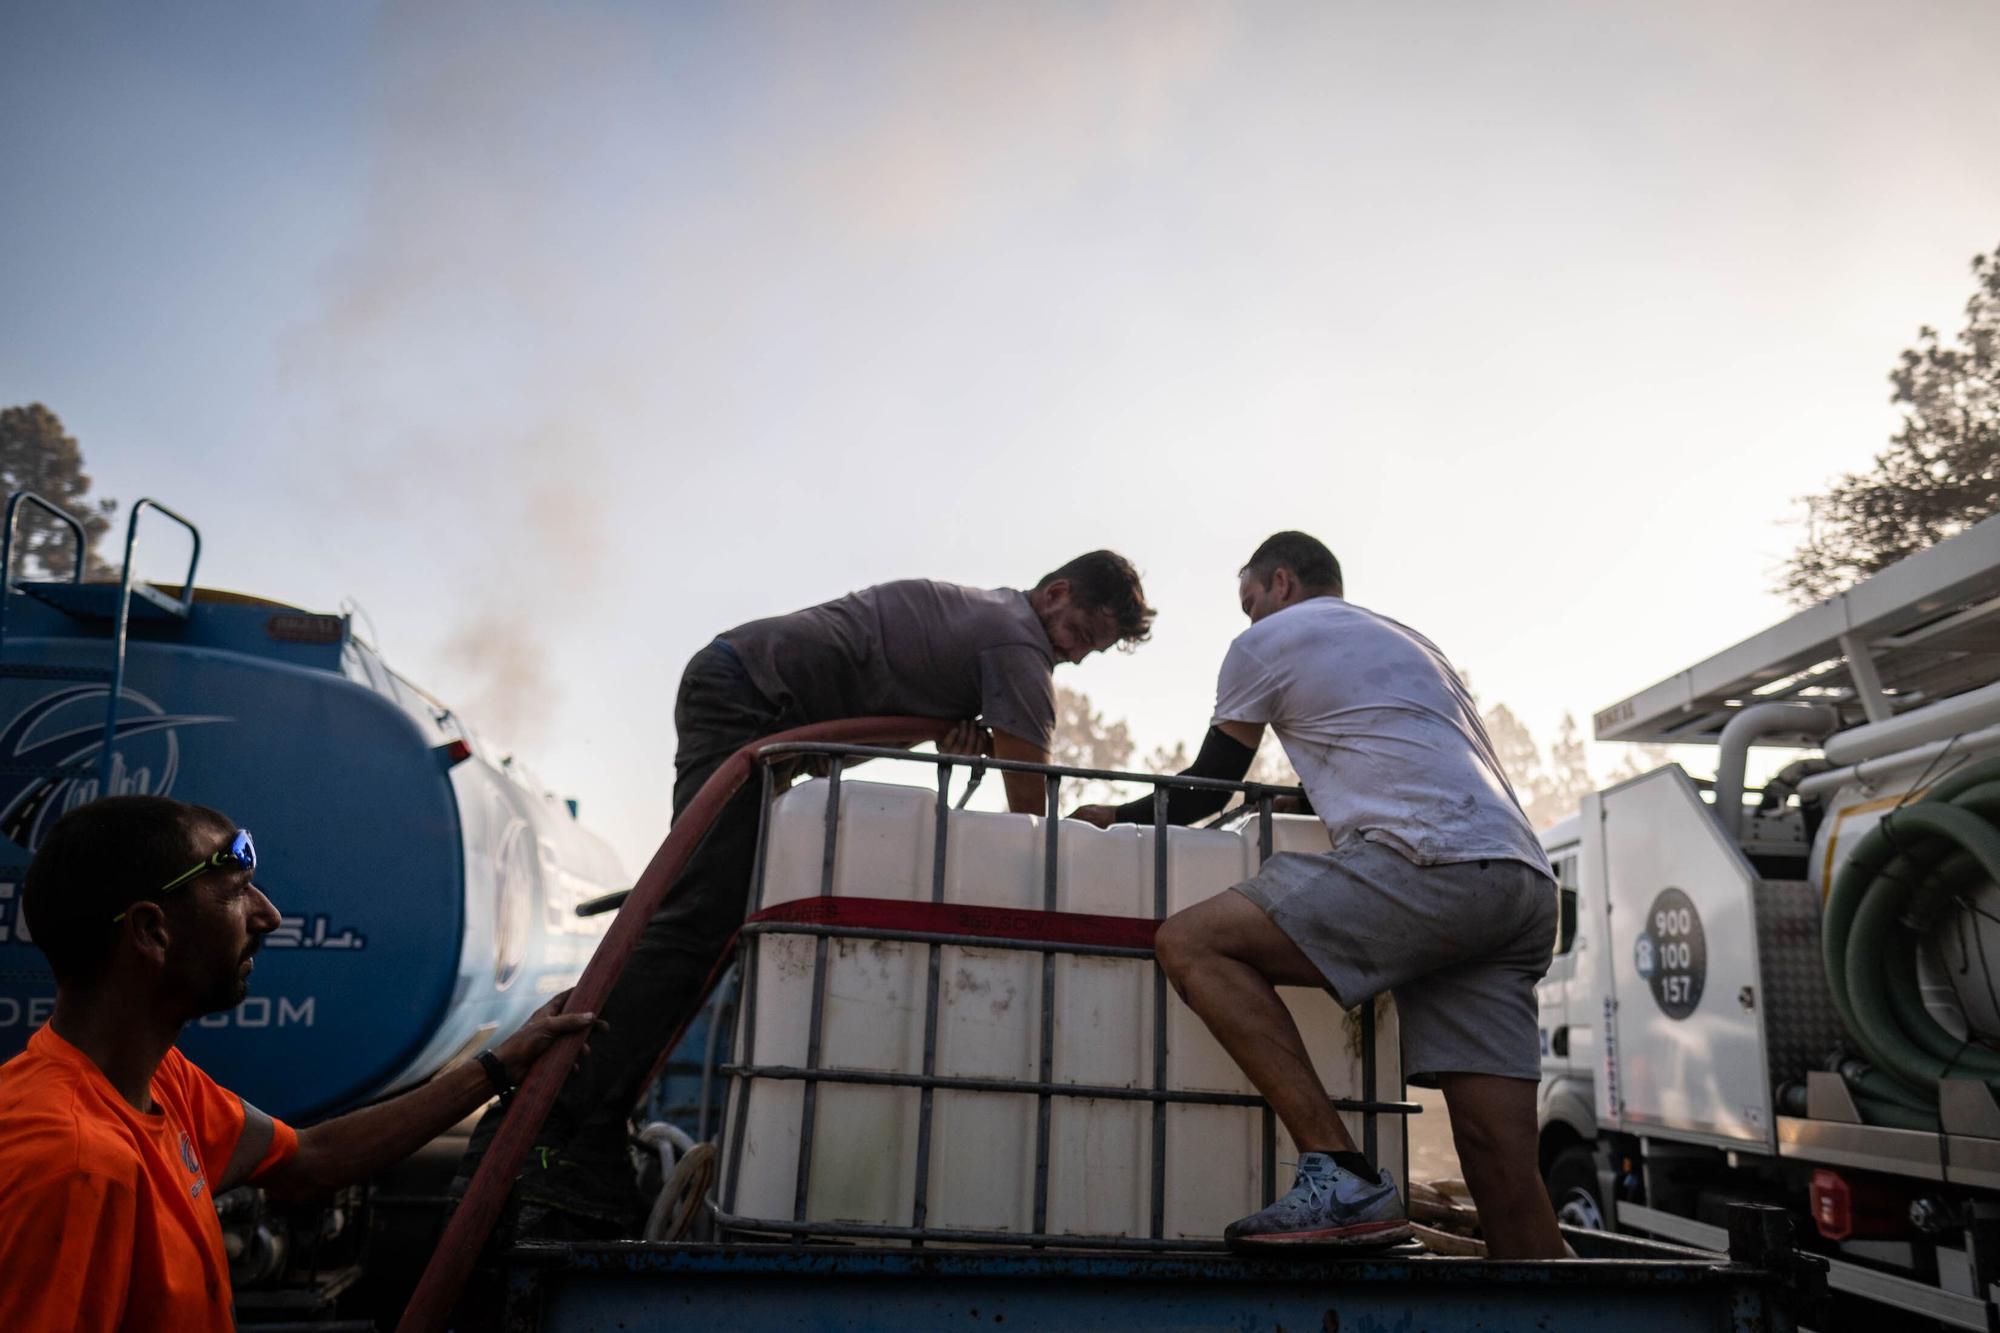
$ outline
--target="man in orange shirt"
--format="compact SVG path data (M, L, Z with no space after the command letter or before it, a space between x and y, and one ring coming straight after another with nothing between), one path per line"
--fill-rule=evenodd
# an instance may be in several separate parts
M156 797L122 795L77 808L56 824L27 870L22 911L58 982L54 1012L21 1054L0 1067L0 1329L15 1333L79 1330L226 1330L233 1327L232 1295L214 1195L250 1181L282 1194L319 1193L369 1176L412 1152L518 1081L555 1038L591 1026L591 1013L562 1013L559 995L507 1041L388 1101L295 1132L219 1086L173 1047L185 1023L243 1000L261 938L280 924L277 910L252 881L257 859L250 835L217 811Z

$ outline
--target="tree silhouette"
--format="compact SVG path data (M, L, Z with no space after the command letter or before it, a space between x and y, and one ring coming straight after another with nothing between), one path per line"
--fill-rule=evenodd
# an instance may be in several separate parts
M1618 763L1609 774L1608 783L1617 783L1652 772L1672 761L1672 753L1668 746L1650 742L1622 742L1625 748Z
M1524 807L1529 803L1534 787L1543 780L1543 763L1541 753L1528 728L1504 703L1496 703L1484 711L1481 719L1502 768Z
M86 472L79 443L65 431L57 415L41 403L0 409L0 480L9 494L26 488L69 513L79 521L86 532L87 576L95 579L116 575L95 556L97 542L109 528L116 501L88 498L93 482ZM73 538L67 528L33 506L25 506L18 515L16 575L31 579L65 577L72 571Z
M1954 344L1944 343L1935 329L1921 327L1917 346L1904 351L1891 375L1892 401L1903 408L1903 425L1869 471L1841 475L1823 494L1802 498L1806 535L1780 571L1778 590L1801 607L1820 601L1903 558L2000 511L2000 249L1972 260L1975 289L1966 306L1966 324Z
M1588 769L1587 750L1574 715L1566 711L1563 715L1556 739L1551 743L1541 782L1533 789L1532 800L1527 812L1536 827L1543 827L1575 812L1582 797L1595 790L1597 785Z
M1059 685L1055 688L1056 726L1051 745L1051 762L1062 766L1124 771L1132 771L1135 746L1125 720L1107 721L1084 692ZM1123 785L1096 779L1086 780L1072 779L1063 783L1065 802L1073 804L1110 802L1125 799Z

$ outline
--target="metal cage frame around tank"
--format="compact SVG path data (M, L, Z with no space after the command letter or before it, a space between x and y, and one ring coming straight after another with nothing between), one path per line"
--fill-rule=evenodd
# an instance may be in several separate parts
M875 746L794 741L757 750L762 794L748 920L739 935L747 942L765 934L804 935L816 940L805 1066L766 1065L755 1062L757 949L745 948L738 1020L743 1058L720 1067L738 1091L733 1112L726 1108L729 1137L726 1168L709 1203L717 1228L726 1233L789 1235L799 1245L809 1236L894 1240L1136 1250L1220 1249L1220 1242L1165 1237L1166 1110L1169 1105L1245 1106L1262 1110L1262 1197L1267 1204L1277 1196L1276 1125L1272 1110L1256 1095L1167 1089L1167 982L1151 948L1063 943L986 935L754 918L763 907L774 763L809 758L825 760L827 789L818 897L832 898L840 825L840 785L844 766L856 760L889 760L933 765L937 770L930 903L944 904L952 770L964 766L976 780L989 770L1035 774L1046 784L1042 911L1057 911L1061 782L1071 778L1148 784L1153 789L1153 919L1167 916L1167 795L1175 789L1238 793L1257 810L1259 864L1272 856L1274 800L1303 793L1297 788L1173 775L1150 775L954 754L926 754ZM1023 1232L927 1227L935 1091L941 1090L1033 1095L1037 1098L1033 1228ZM827 1083L919 1089L915 1178L910 1226L805 1219L820 1086ZM1151 1102L1150 1225L1147 1237L1083 1235L1047 1232L1051 1108L1056 1098ZM924 944L928 953L921 1074L821 1067L820 1058L826 998L828 941L840 937ZM942 949L949 946L1041 953L1039 1066L1037 1079L940 1076L936 1071ZM1152 1086L1123 1088L1053 1080L1055 958L1062 955L1152 960ZM805 1083L792 1216L787 1219L749 1218L733 1213L748 1113L747 1084L757 1079ZM1360 1004L1362 1097L1333 1099L1335 1109L1362 1113L1364 1154L1375 1160L1380 1114L1419 1114L1418 1104L1379 1098L1375 1001Z

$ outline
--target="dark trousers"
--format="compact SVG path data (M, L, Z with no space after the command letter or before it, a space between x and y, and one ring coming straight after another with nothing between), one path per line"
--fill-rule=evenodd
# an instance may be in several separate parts
M635 1232L644 1214L628 1150L629 1116L662 1049L699 1003L701 988L745 914L759 820L760 782L753 778L724 808L688 866L647 924L599 1015L610 1027L591 1035L588 1052L571 1072L536 1139L516 1188L519 1200ZM733 651L717 640L695 654L685 670L676 703L677 754L673 806L675 823L713 772L737 749L793 724L753 686ZM468 1179L503 1115L497 1106L486 1114L474 1134L459 1176Z

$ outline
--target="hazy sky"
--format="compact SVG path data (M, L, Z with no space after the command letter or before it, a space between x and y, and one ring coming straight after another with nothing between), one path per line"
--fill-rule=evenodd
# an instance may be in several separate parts
M1793 541L1792 498L1868 461L1894 428L1885 374L1922 323L1957 330L1973 253L1999 245L2000 9L1990 4L973 4L34 3L0 0L0 404L45 401L81 440L103 494L161 497L204 524L204 581L329 610L358 598L394 666L487 721L638 865L666 826L675 686L684 660L719 629L896 576L1021 585L1078 551L1109 544L1135 559L1162 614L1151 645L1058 672L1153 743L1198 736L1236 611L1233 572L1268 531L1302 526L1342 556L1352 597L1420 628L1547 739L1564 710L1588 713L1778 619L1770 573ZM162 538L146 571L173 578L176 554Z

